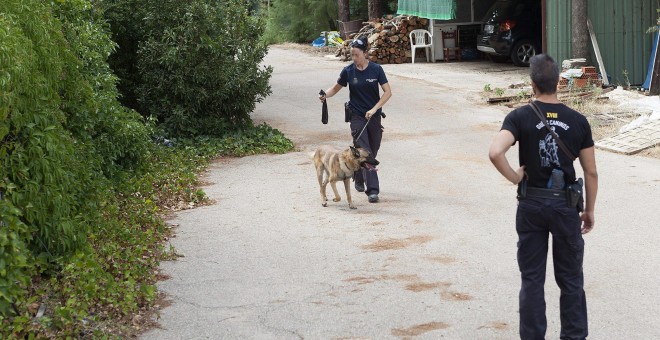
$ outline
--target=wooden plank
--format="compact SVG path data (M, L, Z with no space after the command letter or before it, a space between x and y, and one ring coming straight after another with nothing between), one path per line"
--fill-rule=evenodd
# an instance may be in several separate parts
M597 41L590 19L587 19L588 30L591 37L592 43L596 57L598 62L602 77L603 84L606 86L609 86L608 76L603 63L602 58Z
M530 98L533 96L530 94L522 96L520 95L509 96L497 97L488 98L487 102L490 104L505 102L506 102L518 99L523 99Z
M660 121L653 121L623 133L600 141L596 143L597 147L608 150L623 153L628 155L633 154L654 146L660 144Z
M655 60L651 77L651 83L649 87L649 95L660 95L660 37L656 42Z

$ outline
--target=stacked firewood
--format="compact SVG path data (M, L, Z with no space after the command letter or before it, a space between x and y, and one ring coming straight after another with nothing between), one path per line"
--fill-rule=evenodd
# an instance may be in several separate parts
M343 61L351 60L350 45L353 40L363 37L368 38L370 48L369 53L371 61L381 64L399 64L411 61L411 48L409 34L415 29L427 29L428 25L428 19L411 16L403 16L391 17L385 19L381 19L367 22L358 33L351 34L341 47L338 50L336 55ZM420 49L417 54L423 56L424 50Z

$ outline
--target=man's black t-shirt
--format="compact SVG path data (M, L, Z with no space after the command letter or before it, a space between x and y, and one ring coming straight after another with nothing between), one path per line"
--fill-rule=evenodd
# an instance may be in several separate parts
M566 183L572 183L576 180L575 170L570 157L563 152L543 123L535 113L529 105L511 111L506 117L501 128L511 132L519 144L519 164L526 166L526 172L528 176L528 183L529 187L545 188L553 169L560 168L564 170ZM579 113L562 104L551 104L535 101L541 112L544 113L550 126L574 155L578 157L580 150L594 146L590 125L585 117Z

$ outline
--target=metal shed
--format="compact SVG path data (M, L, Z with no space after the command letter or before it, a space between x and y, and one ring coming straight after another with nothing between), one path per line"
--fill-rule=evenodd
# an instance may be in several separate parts
M613 84L642 84L647 74L649 61L654 37L646 32L649 27L656 25L657 16L655 0L589 0L588 5L588 16L592 22L603 60L606 71L611 76ZM545 26L544 49L558 61L571 58L572 54L571 43L571 0L543 0L545 10ZM594 65L596 59L591 48L591 61Z

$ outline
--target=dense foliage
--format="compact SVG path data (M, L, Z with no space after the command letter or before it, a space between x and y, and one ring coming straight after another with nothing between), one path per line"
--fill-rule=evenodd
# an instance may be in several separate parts
M0 80L1 92L0 111L2 115L0 122L0 188L6 197L0 203L11 218L2 222L10 226L0 230L0 240L8 239L1 256L13 275L0 279L0 313L6 314L12 304L14 311L20 307L20 292L26 288L14 282L25 283L34 270L45 271L60 259L84 248L89 228L99 222L99 205L103 200L105 182L114 172L135 168L147 153L149 133L140 116L118 105L113 77L105 61L113 45L101 25L90 25L95 19L90 13L91 6L86 1L70 1L53 5L37 1L14 0L0 3L0 45L2 49Z
M269 69L257 69L266 49L257 45L241 45L241 41L258 41L259 24L238 8L240 1L228 0L227 12L219 12L220 1L189 1L184 3L147 1L148 6L135 11L125 7L125 16L135 19L136 12L144 14L150 30L141 50L139 40L132 55L146 59L134 61L141 77L133 79L134 103L140 100L149 111L144 116L157 116L162 126L119 103L118 79L106 61L116 48L103 10L117 1L68 0L64 1L4 0L0 2L0 338L22 338L32 334L58 338L130 333L136 324L133 316L145 313L157 298L156 285L158 261L169 253L162 245L169 232L160 214L205 202L204 193L196 188L197 174L210 158L222 154L239 156L262 152L286 152L294 146L280 132L265 125L253 127L248 115L257 101L268 93ZM172 147L152 142L153 136L164 135L164 131L186 135L211 132L218 137L175 139ZM235 28L237 40L215 41ZM181 58L167 59L166 53L178 53ZM240 81L227 81L227 77L244 76ZM223 71L211 70L218 65Z
M261 11L268 18L266 31L263 39L268 43L294 42L298 43L309 42L320 36L322 31L338 30L338 0L271 0L271 8ZM368 0L350 0L349 5L349 15L351 20L368 20ZM383 1L385 14L394 14L397 10L397 0Z
M271 7L267 13L268 17L267 28L263 39L268 43L295 42L307 42L311 41L320 35L321 31L335 30L337 27L337 0L274 0Z
M201 0L189 1L167 0L117 0L108 2L107 16L120 47L110 60L119 75L126 78L120 85L126 99L125 103L135 108L145 116L156 117L160 126L170 135L188 136L209 135L221 135L227 131L251 125L249 114L257 103L271 92L268 82L272 70L268 67L261 67L260 63L268 50L260 39L264 25L261 18L250 11L255 2L244 0Z

